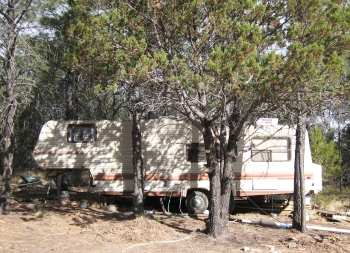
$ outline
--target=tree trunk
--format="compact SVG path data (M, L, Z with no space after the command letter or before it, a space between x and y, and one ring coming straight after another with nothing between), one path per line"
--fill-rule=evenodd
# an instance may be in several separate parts
M11 192L12 168L13 161L14 147L14 118L16 110L16 106L17 102L13 93L13 82L9 81L6 85L6 101L7 109L6 114L5 133L3 141L3 151L4 149L3 165L4 171L3 171L1 192L0 196L1 208L4 213L8 212L9 208Z
M6 45L7 45L5 54L6 60L4 64L5 75L6 96L5 100L6 104L6 116L5 129L3 138L2 142L4 155L3 160L3 167L4 169L3 174L1 191L0 196L1 208L4 213L8 212L9 208L11 192L12 169L14 149L14 118L16 111L17 102L14 94L15 82L15 60L16 40L17 36L16 34L15 11L15 5L16 1L8 1L8 8L6 14L7 28Z
M214 237L220 237L222 234L222 228L223 226L221 217L221 186L220 167L216 162L214 158L215 150L214 139L212 135L209 127L206 127L203 134L205 147L207 156L207 165L208 173L210 180L210 195L211 193L209 208L209 218L207 224L207 233Z
M306 214L305 205L305 191L304 168L305 143L306 126L305 123L305 117L306 116L302 115L298 117L296 133L296 140L295 161L295 165L294 188L294 203L293 222L292 227L302 232L306 232L305 218Z
M207 165L208 173L210 180L210 193L211 195L209 209L209 217L206 229L208 234L216 238L221 237L228 237L228 213L230 198L231 181L229 176L230 172L226 166L226 157L223 166L219 166L216 155L216 150L215 143L210 126L205 126L205 129L203 133L205 147L207 155ZM220 142L225 143L224 140ZM221 147L225 149L225 146Z
M133 156L133 160L134 182L134 191L133 204L132 206L133 212L140 214L144 212L143 189L143 161L141 149L142 140L141 131L141 109L135 108L133 111L133 125L132 134ZM135 97L139 98L141 94L138 87L134 87Z
M65 119L67 120L71 120L76 119L76 116L74 112L73 105L73 95L74 91L73 87L74 85L73 74L70 72L69 72L66 77L66 81L65 85L66 85L65 89L66 101Z

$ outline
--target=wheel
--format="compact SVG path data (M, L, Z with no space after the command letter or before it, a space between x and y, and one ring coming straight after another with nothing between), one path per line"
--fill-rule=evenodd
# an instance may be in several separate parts
M208 198L203 192L197 191L193 191L187 195L186 200L186 207L189 213L192 214L200 214L207 210L209 201L208 202Z
M233 212L235 208L235 200L232 194L230 195L229 206L229 213L228 211L229 214Z

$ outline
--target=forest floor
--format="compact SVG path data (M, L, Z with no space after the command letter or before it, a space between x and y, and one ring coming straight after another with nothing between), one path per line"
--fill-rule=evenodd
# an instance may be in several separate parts
M338 216L325 217L314 210L309 210L310 218L306 225L327 228L324 230L308 229L306 233L301 233L295 230L287 228L277 228L273 223L292 224L292 219L288 212L280 213L275 217L256 211L238 208L230 216L228 231L228 237L224 239L216 239L204 234L206 215L188 216L180 214L164 215L159 202L147 202L145 208L153 213L137 217L130 211L130 200L126 198L117 200L113 199L107 199L107 203L113 201L114 205L104 207L105 199L96 193L79 190L70 195L71 203L63 206L54 193L47 200L44 193L25 191L15 187L11 201L11 211L7 214L0 214L0 252L125 252L129 253L136 252L199 252L203 253L216 252L324 252L350 252L350 217L342 216L340 222L333 219ZM343 233L328 231L335 228L344 229ZM257 221L261 224L249 224L244 220ZM175 210L177 204L173 203L168 210Z

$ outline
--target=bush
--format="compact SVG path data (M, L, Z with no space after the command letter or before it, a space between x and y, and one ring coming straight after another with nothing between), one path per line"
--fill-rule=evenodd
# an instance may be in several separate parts
M328 185L329 186L325 186L323 190L317 194L316 195L316 204L321 207L327 206L328 205L335 201L342 201L350 196L350 189L347 187L341 191L340 191L339 187Z

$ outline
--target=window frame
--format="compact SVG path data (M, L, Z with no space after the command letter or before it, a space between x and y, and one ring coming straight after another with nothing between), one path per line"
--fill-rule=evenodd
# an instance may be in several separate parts
M267 138L257 137L253 137L251 140L251 155L250 155L252 162L287 162L291 161L292 157L291 150L291 138L289 137L275 137ZM276 140L285 140L287 141L287 145L284 150L280 148L280 152L278 149L272 147L263 149L259 149L255 147L255 144L253 144L254 139L255 140L261 140L260 144L264 143L265 141ZM280 154L278 153L282 153L287 155L287 159L283 160L274 160L273 158L273 154ZM266 153L268 158L268 160L254 160L254 157L258 157L256 155L260 153Z
M96 141L97 139L97 129L95 124L69 124L67 128L67 142L72 143L91 143ZM85 130L89 130L90 132L90 139L88 140L84 140L83 137L82 131L84 131ZM80 137L78 141L74 140L74 135L73 137L74 130L79 130L80 132Z

